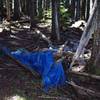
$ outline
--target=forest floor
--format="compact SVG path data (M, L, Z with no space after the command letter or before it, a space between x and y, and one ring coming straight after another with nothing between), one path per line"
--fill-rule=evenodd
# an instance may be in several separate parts
M41 86L41 80L36 78L28 71L24 68L20 66L15 62L8 57L4 55L0 57L0 100L52 100L78 100L75 91L69 89L64 87L61 89L54 89L50 91L47 93L44 92ZM12 26L12 27L11 31L3 30L4 31L0 33L0 43L1 43L6 46L13 50L19 49L20 48L24 48L30 51L35 51L33 50L48 48L48 43L36 34L33 32L29 30L29 25L25 23L20 26ZM60 41L59 45L63 44L66 40L67 39L69 39L69 41L74 40L70 43L69 44L70 48L73 48L72 52L73 51L75 51L79 42L80 36L81 38L82 31L78 29L72 28L71 30L70 28L64 31L64 33L66 34L62 35L62 41ZM40 24L41 25L37 28L43 33L45 33L46 36L50 38L50 26L44 26ZM53 41L53 44L57 46L57 41ZM73 41L74 42L77 41L75 45L73 45ZM70 35L67 34L70 33ZM43 27L40 27L41 26Z

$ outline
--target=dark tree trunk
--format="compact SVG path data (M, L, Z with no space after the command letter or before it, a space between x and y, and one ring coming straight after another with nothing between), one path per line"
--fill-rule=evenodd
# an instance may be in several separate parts
M31 21L31 25L30 29L33 29L31 28L36 27L36 19L35 21L36 17L36 7L35 9L36 5L36 0L30 0L30 15Z
M71 12L71 18L74 22L75 18L75 0L71 0L70 3L69 11Z
M28 6L27 2L28 4L27 0L25 0L24 7L25 11L24 9L24 14L27 14L27 4Z
M27 11L26 13L29 17L30 13L30 4L28 0L26 0L26 3Z
M3 17L3 0L0 0L0 21L2 21Z
M68 8L69 6L69 1L71 0L65 0L65 8Z
M46 0L46 9L47 11L50 7L50 4L51 0Z
M58 41L60 40L60 36L59 27L59 12L58 14L59 10L59 0L52 0L52 37L56 37Z
M84 21L85 17L85 10L86 4L86 0L81 0L81 19L83 19Z
M33 0L34 2L34 13L36 17L37 15L37 0Z
M9 22L10 18L10 0L6 0L6 4L7 14L7 18L6 18Z
M87 21L89 17L89 13L90 7L89 8L90 2L90 0L86 0L86 4L85 11L85 20Z
M93 51L93 57L92 55L93 59L93 62L95 67L98 68L98 66L100 71L100 0L97 0L97 6L96 19L96 25L95 23L96 27L96 32L94 34L94 38Z
M21 0L14 0L14 20L19 20L20 18L20 3L19 5L20 1Z
M87 66L89 72L91 73L98 74L100 75L100 0L95 0L97 1L96 8L97 8L95 14L94 18L94 22L93 23L95 24L94 27L93 42L92 51L92 55L90 60L88 64L88 68Z
M80 19L80 0L76 0L75 5L75 19L76 21Z
M38 11L39 15L39 18L42 19L43 17L43 0L39 0L38 5L38 9L39 13Z

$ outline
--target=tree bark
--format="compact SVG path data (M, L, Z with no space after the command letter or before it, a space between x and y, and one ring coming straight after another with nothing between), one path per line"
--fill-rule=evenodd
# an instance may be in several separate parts
M70 0L70 1L69 5L70 3L69 12L71 12L71 18L74 22L75 20L75 0Z
M98 68L98 66L100 70L100 1L100 0L97 0L97 8L96 17L96 21L95 26L96 24L96 30L94 34L94 38L93 49L93 53L92 51L93 55L92 53L93 57L92 55L93 59L94 62L93 63L96 68Z
M6 4L7 12L7 19L9 22L10 18L10 0L6 0Z
M75 19L76 21L80 19L80 0L77 0L75 4Z
M3 14L3 0L0 0L0 21L2 21L3 17L2 12Z
M39 17L41 20L43 17L43 0L39 0L38 5Z
M52 0L52 36L55 37L56 35L57 40L60 41L60 37L59 24L59 13L58 15L59 9L59 2L61 1L57 0Z
M85 11L85 20L87 21L89 17L89 13L90 7L89 9L90 0L86 0L86 4Z
M20 7L18 6L20 6L19 2L20 4L20 0L14 0L14 20L19 20L20 18Z
M33 29L31 28L36 27L36 19L35 21L36 17L36 7L35 9L36 5L36 0L30 0L30 13L31 25L30 29Z
M72 67L75 61L75 60L79 60L81 55L84 54L85 47L86 47L89 41L92 34L93 34L94 28L96 26L92 25L94 24L94 20L97 8L97 3L95 0L94 6L91 13L91 17L90 15L89 17L86 28L85 29L80 40L80 42L76 52L73 58L72 62L70 66L70 69Z

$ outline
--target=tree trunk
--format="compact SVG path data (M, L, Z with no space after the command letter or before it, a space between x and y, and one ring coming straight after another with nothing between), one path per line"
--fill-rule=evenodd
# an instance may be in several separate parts
M59 26L59 13L58 15L59 7L59 0L52 0L52 36L55 37L56 35L57 40L60 41L60 37Z
M38 5L39 17L41 20L43 17L43 0L39 0Z
M94 6L92 10L91 15L89 17L86 28L85 29L80 40L80 42L76 52L73 58L72 62L70 66L70 69L72 67L75 61L75 60L79 60L80 59L80 55L81 57L83 53L84 54L85 47L86 47L91 37L91 36L94 32L95 26L97 25L94 25L95 23L94 24L95 20L96 13L97 7L97 3L95 0Z
M85 11L85 20L87 21L89 17L89 13L90 7L89 9L90 0L86 0L86 4Z
M75 20L75 0L70 0L70 3L69 12L71 12L71 18L74 22Z
M18 0L14 0L14 20L19 20L20 18L20 6L19 8L20 4L19 5L20 1Z
M80 0L77 0L75 4L75 19L76 21L80 19Z
M26 0L26 4L27 8L26 6L27 10L26 14L29 16L30 14L30 2L27 0Z
M71 0L65 0L65 8L69 8L69 1Z
M9 22L10 18L10 0L6 0L6 4L7 12L7 19Z
M51 0L46 0L46 9L47 11L50 7L50 4Z
M36 7L35 9L36 5L36 0L30 0L30 15L31 21L31 25L30 29L33 29L31 28L36 27L36 19L35 21L36 15Z
M90 0L90 15L93 7L93 3L95 3L93 1L95 0Z
M87 68L90 73L99 74L100 76L100 0L96 0L97 2L97 7L95 16L95 20L94 25L95 23L94 27L95 25L95 31L93 35L93 42L92 51L92 55L90 60L88 64L88 67Z
M96 17L96 21L95 26L96 24L96 30L94 34L94 38L93 51L93 57L92 55L93 59L93 64L97 69L99 67L100 70L100 0L97 0L97 8Z
M3 17L2 12L3 14L3 0L0 0L0 21L2 21Z

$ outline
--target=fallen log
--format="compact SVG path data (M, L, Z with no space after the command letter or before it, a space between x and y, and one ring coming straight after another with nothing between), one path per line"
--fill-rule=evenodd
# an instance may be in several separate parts
M66 82L66 83L74 88L77 92L79 94L86 96L90 96L100 98L100 92L97 92L86 88L75 84L74 82Z
M10 30L11 32L11 26L16 24L21 23L29 22L31 20L28 19L26 20L15 21L11 21L9 22L5 20L0 26L0 32L4 31L2 30L8 27Z
M54 47L51 41L39 30L37 28L36 31L35 29L36 33L40 35L42 39L43 39L48 43L50 47Z
M0 25L5 26L9 26L14 25L19 23L23 23L31 21L28 19L26 20L14 21L7 22L6 20L3 24Z
M88 78L86 77L91 78L97 80L99 80L100 82L100 76L95 75L86 73L85 72L81 72L69 71L69 73L75 75L80 76L84 76L82 77Z

